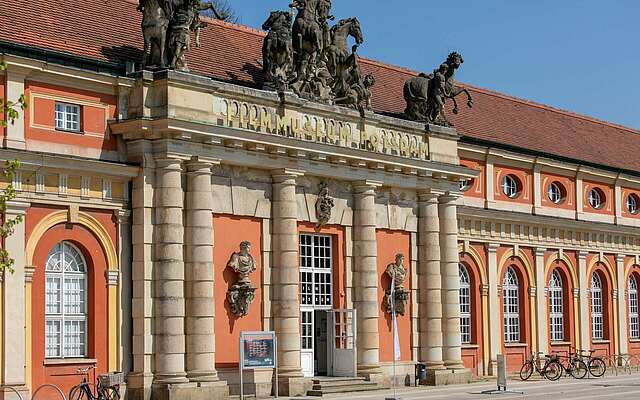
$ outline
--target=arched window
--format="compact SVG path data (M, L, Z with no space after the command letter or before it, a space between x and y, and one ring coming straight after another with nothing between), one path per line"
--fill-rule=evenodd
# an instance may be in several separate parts
M86 264L82 255L76 247L68 242L60 242L49 252L45 268L45 354L47 358L76 358L85 356L86 344L86 333L87 301L86 297L87 273Z
M553 270L549 284L549 303L550 311L549 309L550 321L550 337L552 341L560 341L564 340L563 288L562 280L558 271Z
M603 339L603 303L602 284L601 279L597 272L592 273L591 286L591 307L592 329L592 339L597 340Z
M520 341L520 305L518 279L513 267L509 267L506 272L503 279L503 306L504 328L504 339L505 343L512 343Z
M638 288L636 279L633 275L629 278L628 287L628 304L629 326L629 335L631 339L640 339L640 327L639 323L638 302Z
M460 322L461 340L463 344L471 344L471 290L469 274L465 266L459 263L460 292L459 296L460 308Z

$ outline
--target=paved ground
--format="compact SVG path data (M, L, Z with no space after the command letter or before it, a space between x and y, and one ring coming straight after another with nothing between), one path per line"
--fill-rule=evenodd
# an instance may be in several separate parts
M570 378L564 378L556 382L551 382L544 380L535 380L526 382L514 381L510 382L508 390L525 393L482 394L483 391L495 389L495 383L477 383L468 385L433 388L426 387L414 388L397 388L397 397L401 400L438 399L457 400L484 399L498 399L502 400L517 399L572 400L581 399L588 400L595 399L599 400L616 399L634 400L640 398L640 375L621 375L594 379L575 380ZM348 400L383 400L394 395L392 391L379 391L371 393L355 393L326 396L321 399Z

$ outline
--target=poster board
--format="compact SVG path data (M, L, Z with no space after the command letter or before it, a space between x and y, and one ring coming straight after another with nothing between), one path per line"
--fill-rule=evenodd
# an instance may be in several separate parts
M278 398L278 391L277 344L277 338L274 331L263 331L261 332L241 332L239 340L239 344L240 360L239 364L240 380L240 400L244 400L244 389L243 374L244 370L270 369L274 369L275 385L275 397Z

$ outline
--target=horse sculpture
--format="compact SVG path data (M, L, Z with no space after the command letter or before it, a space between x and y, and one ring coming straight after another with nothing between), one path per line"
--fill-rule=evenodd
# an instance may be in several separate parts
M318 11L319 5L324 0L297 0L293 4L298 10L293 26L293 42L294 58L296 61L296 68L298 80L306 79L309 65L315 65L319 60L324 47L325 37L322 26L320 24L321 18Z
M456 97L463 93L467 95L467 105L470 109L473 105L473 100L468 90L464 88L457 88L455 85L455 72L461 66L464 61L461 55L455 51L449 54L445 63L446 67L441 69L446 71L444 75L446 82L442 93L431 85L435 74L420 74L419 76L411 78L405 83L404 90L404 97L407 104L405 111L406 116L410 119L416 121L445 125L451 125L446 119L438 120L434 116L443 115L443 110L435 110L434 107L441 107L444 103L444 99L451 99L454 103L453 113L457 114L459 111ZM442 96L440 100L433 97Z
M292 73L293 63L292 53L291 18L291 13L283 11L273 11L264 23L261 29L269 31L265 38L262 49L263 63L263 69L265 73L265 87L269 89L281 90L285 89Z
M138 10L143 13L142 24L141 23L144 40L144 50L143 67L150 67L165 68L167 65L167 58L166 50L168 29L172 12L172 3L165 0L140 0Z
M336 25L332 27L330 32L331 42L325 51L327 63L327 67L332 75L337 78L341 76L345 68L347 68L353 63L346 63L351 54L348 49L348 36L355 38L355 45L352 51L353 54L364 41L360 24L357 18L341 19Z

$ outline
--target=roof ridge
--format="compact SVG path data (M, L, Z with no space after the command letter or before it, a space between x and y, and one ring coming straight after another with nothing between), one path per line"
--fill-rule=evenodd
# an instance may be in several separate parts
M225 26L236 30L241 31L263 37L266 36L266 32L243 24L230 22L209 17L205 16L201 16L202 20L208 24ZM131 0L124 0L129 1Z

